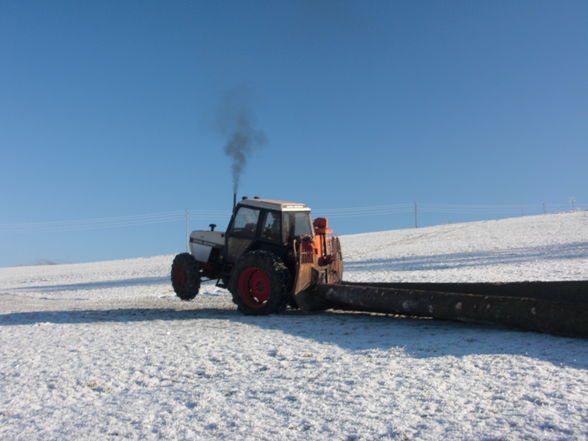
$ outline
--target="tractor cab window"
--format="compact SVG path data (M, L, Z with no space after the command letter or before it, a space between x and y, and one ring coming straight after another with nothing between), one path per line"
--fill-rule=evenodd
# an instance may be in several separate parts
M256 233L258 220L260 212L259 210L241 206L239 209L235 217L233 225L233 233L240 236L245 237L254 237Z
M281 241L281 217L279 212L268 211L263 222L261 232L261 238L268 240L275 241Z
M292 238L297 236L308 235L312 235L311 223L310 216L310 212L283 212L283 219L285 240L287 241Z

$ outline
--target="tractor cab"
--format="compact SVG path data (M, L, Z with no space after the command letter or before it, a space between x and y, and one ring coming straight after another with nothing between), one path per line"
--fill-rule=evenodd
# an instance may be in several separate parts
M310 208L303 204L255 198L253 199L244 199L237 204L225 235L226 244L225 261L230 264L235 262L244 254L253 250L268 250L284 259L288 258L284 254L289 248L284 246L293 241L297 237L306 236L313 237Z

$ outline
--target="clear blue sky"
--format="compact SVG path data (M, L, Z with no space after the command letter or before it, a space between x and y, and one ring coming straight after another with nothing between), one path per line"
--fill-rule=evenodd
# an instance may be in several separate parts
M264 132L268 143L253 153L242 178L240 194L302 201L319 210L407 203L499 205L566 204L571 195L580 203L588 203L588 3L584 1L351 1L337 0L232 1L58 1L0 0L0 266L29 263L41 258L69 262L173 253L182 249L184 229L181 213L176 222L116 228L75 228L58 222L199 209L229 210L232 190L230 161L223 153L226 140L218 129L218 114L227 89L246 88L256 129ZM401 219L385 216L341 217L330 222L342 234L411 226L409 213ZM192 228L206 227L208 220L192 220ZM226 218L213 214L210 219L224 225Z

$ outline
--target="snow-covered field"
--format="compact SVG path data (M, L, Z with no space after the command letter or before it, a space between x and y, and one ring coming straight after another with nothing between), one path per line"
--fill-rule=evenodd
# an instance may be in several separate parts
M495 327L362 313L327 312L313 315L292 311L280 316L252 317L239 315L226 292L208 283L194 302L183 303L175 297L167 278L173 255L150 258L58 266L0 268L0 440L346 440L588 440L588 341ZM347 281L465 281L588 280L588 212L569 213L347 236L342 238Z

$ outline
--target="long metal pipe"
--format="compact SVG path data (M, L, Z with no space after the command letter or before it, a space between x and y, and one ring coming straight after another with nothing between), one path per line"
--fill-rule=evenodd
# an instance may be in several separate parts
M588 338L588 281L575 281L571 282L522 282L510 284L481 283L477 284L420 284L416 283L378 284L359 283L349 284L318 285L311 290L312 301L321 309L335 309L364 311L430 317L439 319L498 324L559 335Z

